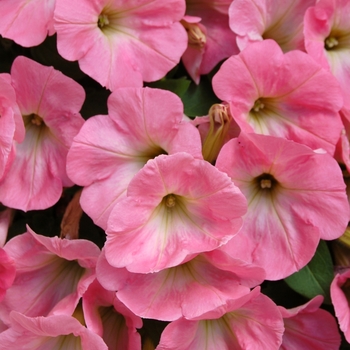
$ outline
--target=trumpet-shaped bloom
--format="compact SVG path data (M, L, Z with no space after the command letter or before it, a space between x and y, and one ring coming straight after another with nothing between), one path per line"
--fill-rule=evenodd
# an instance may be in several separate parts
M307 10L305 17L305 43L306 51L318 62L324 67L330 70L340 83L344 99L344 106L350 109L350 91L349 87L350 81L350 23L349 19L350 11L350 3L346 0L319 0L314 7Z
M66 60L78 60L81 70L106 87L111 90L121 87L141 87L143 81L152 81L160 79L178 63L187 46L187 38L186 31L179 22L183 17L185 10L185 0L152 0L133 0L129 1L113 0L100 0L91 2L90 0L77 0L73 2L69 0L61 0L56 3L55 16L55 28L57 32L57 45L58 51Z
M74 140L67 159L67 172L71 179L79 185L84 186L81 198L81 205L83 209L94 221L98 225L105 229L107 228L107 221L111 211L117 202L125 195L127 187L131 179L144 165L147 161L161 154L172 154L180 151L187 152L198 158L201 158L201 145L199 133L194 126L187 122L183 121L183 105L180 99L174 94L164 90L145 88L124 88L112 93L108 100L108 116L95 116L86 121L80 132Z
M230 140L222 149L215 165L222 171L226 172L247 198L248 204L248 211L243 220L243 226L239 234L222 247L232 255L245 261L252 262L264 268L269 280L275 280L283 278L299 270L309 262L314 254L320 238L330 240L340 237L346 229L349 218L349 204L341 171L336 161L324 151L314 151L303 145L280 138L263 135L241 133L237 139Z
M3 247L6 252L15 262L16 277L0 307L0 315L3 322L8 323L10 310L14 310L29 316L45 316L49 314L60 313L72 314L80 298L95 278L95 267L100 250L93 242L82 240L69 240L56 237L50 238L36 234L28 228L28 232L13 238ZM24 299L23 295L24 289L26 292Z
M295 50L284 54L276 43L271 40L264 40L250 45L238 55L232 57L225 61L213 79L213 87L217 97L230 103L230 111L242 131L282 137L304 144L314 149L322 148L333 155L343 126L338 112L344 106L339 85L335 78L321 67L308 54Z
M155 273L143 274L131 273L126 270L112 267L107 261L102 253L97 265L97 277L102 284L110 290L117 291L117 296L128 308L141 317L172 321L181 317L192 318L225 304L230 299L239 298L249 292L249 287L257 285L264 280L265 272L261 269L245 264L230 257L222 251L214 251L207 253L203 253L184 263Z
M236 42L236 35L230 30L228 20L228 12L231 1L227 0L209 1L211 0L186 0L186 6L185 27L187 31L189 40L187 49L182 59L187 70L195 82L199 84L200 74L207 74L222 60L239 52Z
M66 315L53 315L46 317L29 317L17 312L11 312L11 327L0 334L0 350L14 349L29 350L58 350L62 349L69 350L108 350L107 346L100 337L85 327L74 317Z
M304 16L307 9L315 4L315 0L282 0L278 1L272 0L236 0L231 3L229 10L230 27L233 32L237 34L237 41L238 47L242 50L250 43L267 39L271 39L275 40L284 52L298 49L305 51L303 29Z
M66 157L73 138L78 132L84 121L79 112L85 97L84 89L74 81L52 67L46 67L20 55L15 60L11 69L12 84L16 92L18 105L25 125L25 137L23 142L16 145L16 156L8 170L8 174L0 183L0 200L4 205L14 208L24 210L45 209L56 203L61 195L63 186L69 186L73 184L68 178L66 172Z
M156 350L172 350L213 349L228 350L234 349L241 350L254 350L258 349L267 350L278 350L281 344L284 328L282 318L275 304L266 296L260 293L259 287L239 299L228 301L226 306L217 308L192 320L182 318L171 323L166 327L161 336L160 342Z
M14 146L13 145L14 141L22 142L24 138L24 125L16 100L16 94L11 84L11 78L9 74L0 74L0 128L1 132L0 139L0 179L3 177L15 156Z
M291 309L286 309L282 306L278 306L284 320L285 331L283 335L283 340L280 350L300 349L307 350L338 350L340 345L341 340L335 319L328 311L319 308L323 301L323 296L317 296L305 304Z
M53 35L55 31L53 25L53 17L56 0L1 0L0 5L1 20L0 23L0 34L5 38L11 39L22 46L27 47L36 46L43 42L47 35Z
M343 333L347 341L350 342L350 309L349 305L350 285L350 269L345 269L337 273L332 283L330 288L331 298L335 311L336 316L338 320L339 326Z
M127 190L127 196L117 203L112 212L108 222L106 247L106 258L111 265L117 267L125 267L131 272L144 273L155 272L180 264L193 254L212 250L224 244L237 233L242 223L241 217L246 213L246 200L242 194L226 175L218 170L206 161L196 159L186 153L180 152L172 155L161 155L150 161L132 178Z
M87 328L102 337L110 350L124 349L125 350L141 350L141 337L136 328L142 328L142 320L136 316L122 303L116 297L114 292L105 290L96 279L84 294L82 299L84 318Z

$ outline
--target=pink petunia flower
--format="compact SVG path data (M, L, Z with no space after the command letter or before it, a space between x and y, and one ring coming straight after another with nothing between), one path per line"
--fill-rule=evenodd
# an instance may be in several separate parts
M266 270L267 280L277 280L283 278L304 267L311 259L314 254L320 238L328 240L337 238L343 234L349 221L349 205L341 170L335 160L324 151L314 151L303 145L280 138L263 135L241 133L237 139L230 140L221 150L216 163L218 169L227 173L248 199L248 211L244 218L243 226L239 234L221 248L235 257L262 267Z
M115 204L125 196L126 189L131 179L144 165L147 161L161 154L172 154L178 152L188 152L197 158L201 158L201 146L199 133L194 126L187 122L183 121L183 105L179 97L169 91L147 88L124 88L112 93L108 100L108 116L97 115L87 120L79 133L75 138L67 158L67 172L71 179L79 185L85 186L81 198L81 205L83 209L94 221L98 225L106 230L108 217Z
M136 328L142 328L142 320L131 312L127 307L116 298L115 293L104 289L96 279L88 288L84 294L82 300L84 318L87 328L102 337L110 350L124 349L127 350L141 350L141 337Z
M229 350L233 349L242 350L278 350L282 341L282 336L284 329L282 317L278 310L276 305L266 296L260 293L259 286L252 291L239 299L228 301L226 306L217 308L192 320L188 320L184 318L175 321L169 324L162 333L159 345L157 346L156 350L181 350L204 349L212 349Z
M66 157L73 138L78 132L84 121L79 112L85 97L84 89L74 81L51 67L46 67L26 57L20 56L15 59L11 69L12 84L16 92L18 105L25 125L25 137L23 142L15 145L16 157L8 170L8 174L0 183L0 200L4 205L14 208L24 210L45 209L56 203L60 197L64 186L73 186L66 173Z
M304 26L305 42L306 51L319 63L324 67L330 70L339 82L342 89L342 93L344 97L344 106L350 109L350 62L349 58L350 52L350 23L349 19L350 13L350 3L346 0L319 0L314 7L309 8L306 13Z
M22 142L24 138L24 125L16 100L16 94L11 84L11 78L9 74L4 73L0 75L0 128L1 132L0 139L0 179L4 176L13 160L15 156L15 151L13 145L14 141Z
M227 0L209 1L211 0L186 0L186 15L182 22L187 31L189 40L187 49L182 58L184 64L192 79L198 84L200 79L200 75L208 74L219 62L239 52L236 42L236 36L229 27L229 23L228 12L231 1Z
M186 31L179 22L183 17L185 10L185 0L152 0L131 0L127 1L115 0L100 0L92 2L88 0L61 0L57 2L55 13L55 28L57 32L57 45L58 51L65 59L73 61L78 59L81 70L110 90L114 90L119 87L141 87L143 81L154 81L160 79L178 63L187 46L187 38Z
M314 149L322 148L333 155L343 126L338 112L344 106L339 85L335 78L321 67L308 54L298 51L292 51L284 54L276 43L271 40L264 40L250 45L238 55L232 57L225 61L213 79L213 87L217 96L230 104L230 112L242 131L282 137L304 144Z
M343 333L347 341L350 342L350 309L349 305L350 285L350 269L348 268L337 273L330 287L331 298L335 311L336 316L338 320L339 326Z
M29 317L17 312L11 312L11 327L0 334L0 350L14 349L29 350L58 350L62 349L69 350L107 350L108 348L101 338L81 324L76 318L66 315L53 315L46 317Z
M5 298L0 305L0 317L3 322L8 323L10 310L18 311L28 316L46 316L50 314L61 313L72 314L79 300L95 277L95 267L100 250L94 243L84 240L69 240L56 237L50 238L36 234L28 228L28 232L14 237L4 246L5 252L15 261L16 277ZM23 295L24 289L26 292L24 299Z
M246 199L226 175L204 160L199 160L184 152L180 152L172 155L161 155L150 161L132 178L127 190L127 196L117 203L112 212L108 222L107 239L105 246L106 258L111 265L117 267L126 267L130 272L143 273L156 272L166 268L175 266L187 260L194 254L215 249L225 243L237 233L241 226L242 222L241 216L246 213Z
M0 0L0 7L1 18L0 25L0 33L4 38L8 38L13 40L20 45L26 47L36 46L43 42L47 35L53 35L55 32L53 25L53 18L56 0Z
M240 50L243 50L250 43L267 39L274 39L284 52L294 50L300 50L305 51L303 29L303 23L305 12L309 7L314 5L316 0L236 0L231 3L229 10L230 27L233 32L237 34L237 43Z
M316 296L304 305L290 309L286 309L282 306L278 306L284 321L285 330L282 343L280 350L302 349L305 350L338 350L341 342L340 336L335 319L328 311L319 308L323 301L323 296Z
M124 269L112 267L106 260L103 251L97 265L97 278L105 288L117 292L117 296L128 308L141 317L169 321L177 320L181 317L192 318L225 304L230 299L239 298L249 292L249 288L261 283L264 279L266 273L262 269L231 258L223 252L217 251L203 253L180 265L154 273L144 274L132 273Z

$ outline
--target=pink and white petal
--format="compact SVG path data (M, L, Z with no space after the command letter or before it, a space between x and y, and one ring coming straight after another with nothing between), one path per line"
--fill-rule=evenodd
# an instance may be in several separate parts
M85 98L85 93L83 88L72 79L64 75L52 67L47 67L23 56L19 56L15 60L12 66L11 71L12 83L16 91L18 103L23 116L34 113L40 116L53 134L68 148L71 144L73 138L78 133L84 122L79 113Z
M227 350L233 349L241 350L237 341L233 335L227 336L217 323L209 321L193 321L183 318L169 324L164 330L161 336L160 342L156 349L157 350L184 350L201 349L216 350L214 349ZM229 345L225 340L226 337L229 343Z
M0 141L0 151L1 149L0 158L0 179L5 175L6 177L6 171L12 162L14 158L13 145L15 130L16 124L15 126L14 114L12 109L0 105L0 116L1 114L0 123L1 134Z
M350 50L349 32L350 28L349 23L347 19L350 12L350 8L347 1L341 1L325 0L317 2L316 6L312 7L306 12L305 19L305 45L308 53L316 60L321 63L324 68L330 69L339 82L341 86L344 99L344 107L350 108L349 97L350 97L348 88L350 77L349 71L350 67L348 57ZM336 39L335 46L327 47L327 39Z
M61 1L56 8L56 29L58 33L58 50L63 57L72 60L78 59L81 69L103 85L114 91L117 87L141 87L143 80L149 81L159 79L178 63L187 43L187 38L184 28L178 23L173 23L180 20L186 10L184 1L174 0L170 3L174 6L169 12L169 3L165 5L161 1L143 2L134 2L117 6L117 4L104 1L100 1L93 5L83 0L79 7L87 5L81 18L76 17L70 21L71 14L65 15L69 12L75 12L74 6L67 2ZM103 32L98 26L98 17L105 10L113 16L118 15L118 31L111 25L112 32ZM73 42L77 44L76 49L69 49ZM150 63L153 69L149 69ZM169 37L174 39L170 42ZM96 61L101 63L96 65ZM101 66L106 68L101 70Z
M177 132L178 124L181 123L183 116L183 105L179 97L169 91L147 88L133 89L134 88L126 89L119 89L117 93L111 94L108 100L108 108L110 117L117 123L119 130L126 132L126 130L132 131L131 138L135 148L142 152L146 147L157 146L162 148L167 151L167 145L170 143Z
M307 8L315 4L315 0L299 1L292 1L288 0L276 5L275 1L263 0L245 1L237 0L230 6L229 12L230 22L230 26L234 33L238 33L237 42L241 51L252 42L259 41L269 38L274 40L280 45L284 52L298 49L304 51L303 24L304 15Z
M148 82L158 80L165 76L165 74L178 64L182 55L187 47L188 38L185 30L180 23L169 24L163 27L157 26L149 26L149 19L142 20L138 19L139 23L137 28L124 27L123 29L127 36L127 41L125 44L130 57L134 60L130 62L136 61L134 70L137 70L141 75L144 81ZM114 88L120 86L117 82ZM133 26L136 25L134 21Z
M118 290L117 297L136 314L142 317L151 318L161 320L172 321L181 317L190 318L196 317L212 309L225 305L228 299L238 298L249 293L249 288L240 285L235 275L231 272L220 270L209 263L203 256L200 255L178 266L163 270L154 274L137 274L129 273L123 287ZM165 305L164 300L169 300Z
M132 135L128 129L123 133L116 122L106 115L97 115L87 120L78 134L75 138L67 156L67 173L72 180L79 185L84 186L90 185L96 181L104 180L113 175L119 167L127 166L127 162L136 158L135 162L136 164L138 155L132 146ZM140 159L141 166L145 163ZM88 162L89 166L85 166Z
M282 318L275 304L267 297L262 294L252 293L251 298L243 297L243 299L247 299L244 304L236 308L232 305L227 305L225 310L219 318L203 318L196 321L181 319L173 322L165 328L161 337L157 350L171 350L179 349L184 350L197 348L216 349L228 350L233 348L243 350L264 349L278 349L282 341L282 335L284 330Z
M271 280L278 280L287 276L299 270L303 267L310 261L316 250L319 240L319 230L305 220L297 210L292 210L293 219L291 221L291 208L282 206L283 202L273 203L262 196L259 199L258 195L249 205L250 212L244 217L244 223L241 232L221 248L230 255L263 268L266 272L266 279ZM301 235L297 225L301 225L308 234Z
M1 93L3 98L1 103L2 107L11 108L13 112L13 115L16 127L15 128L14 139L18 142L22 142L25 136L25 130L23 121L22 116L18 107L17 102L16 93L11 85L12 83L11 75L7 73L0 73L0 85Z
M117 299L114 292L105 290L96 279L89 287L83 296L83 302L84 318L88 329L102 337L109 349L115 349L120 348L132 350L141 350L141 338L139 333L137 333L136 328L142 328L142 320L131 312L128 308Z
M28 232L30 233L34 240L44 247L49 251L54 254L69 261L77 261L79 265L85 268L95 268L98 258L100 254L100 250L97 245L90 241L82 239L76 240L61 239L57 237L50 238L45 236L36 234L34 231L27 227ZM23 257L20 259L23 260Z
M6 209L1 211L0 214L0 247L3 247L7 239L9 226L12 222L15 212L16 211L10 208L6 208Z
M302 348L306 350L335 350L339 349L341 340L335 319L328 311L319 308L323 301L323 296L317 296L305 304L289 310L280 306L278 307L284 319L285 331L283 337L283 341L280 349L285 350Z
M197 16L201 18L201 22L206 28L206 43L202 63L200 69L199 74L207 74L222 60L238 53L239 51L236 42L236 36L229 27L228 22L228 11L231 1L225 0L221 0L213 2L211 1L203 1L199 2L188 0L186 2L187 7L185 12L189 15Z
M306 54L299 51L292 51L284 55L276 43L271 40L265 40L250 46L237 56L233 56L224 63L213 79L213 88L218 97L230 103L231 113L243 131L260 133L283 137L305 144L313 148L323 148L333 155L342 127L338 112L342 107L343 102L338 83L330 73L325 71ZM250 112L256 102L261 97L267 107L262 109L260 114L252 116ZM335 126L331 133L324 125L329 123ZM327 80L330 89L324 89L324 80ZM234 81L226 79L232 74L236 74ZM257 56L266 58L256 62ZM319 108L320 104L323 108L321 113ZM319 123L320 118L325 122ZM274 53L271 58L269 53Z
M34 127L36 130L27 130L27 136L24 142L18 145L16 151L17 151L16 158L9 169L8 174L0 183L1 201L4 205L14 208L24 210L45 209L50 207L58 201L62 192L62 179L53 171L57 169L55 164L52 160L53 157L58 156L62 166L60 169L65 165L61 158L61 154L57 148L53 151L53 147L57 141L49 133L48 129L41 134L39 129ZM30 154L27 150L33 150Z
M115 205L126 196L126 190L129 183L133 176L142 168L143 164L140 162L126 162L121 164L115 172L107 178L100 181L96 181L83 189L80 201L81 206L85 213L89 215L96 225L107 230L108 220Z
M266 278L266 273L264 269L255 265L233 257L223 250L224 245L219 248L209 252L201 253L209 262L220 270L229 271L233 273L238 277L240 284L252 288L262 283Z
M57 33L57 48L59 53L66 59L72 61L78 60L85 56L94 45L95 41L99 41L103 40L103 34L99 29L97 25L99 15L108 2L107 0L98 0L94 1L86 0L80 0L79 3L72 3L69 1L57 1L54 14L54 26ZM79 17L77 17L77 11L79 11Z
M0 334L0 349L19 348L25 350L41 350L50 349L54 350L64 348L68 350L108 350L107 346L100 337L86 328L76 319L67 315L58 315L46 317L37 317L31 318L16 312L12 312L11 317L13 326L6 331Z
M36 46L43 42L47 35L51 35L54 34L53 23L53 17L56 0L31 0L27 1L23 0L4 0L0 2L0 11L2 14L2 20L0 24L0 33L3 37L11 39L22 46L27 47Z
M336 274L332 282L330 287L330 291L332 303L334 307L336 318L337 316L339 326L343 333L347 341L350 342L350 311L348 299L348 289L350 274L350 269L344 269L346 270Z
M248 212L244 217L244 221L241 233L229 241L222 249L239 259L257 264L265 269L267 273L267 279L280 279L300 269L312 258L320 238L333 239L344 233L349 217L349 208L345 191L345 187L339 167L333 158L325 153L317 153L302 145L279 138L268 136L241 133L238 139L229 141L222 149L217 160L216 166L227 173L248 199ZM263 174L271 174L278 184L273 193L263 191L256 179ZM334 182L329 182L329 176L334 177ZM330 170L324 174L325 167ZM272 253L275 259L270 259Z
M11 286L15 278L16 273L15 262L6 252L4 249L0 248L0 302L5 298L6 292Z
M182 62L188 73L192 79L196 84L199 84L200 78L200 69L203 58L204 50L193 47L189 45L182 57Z
M131 273L124 268L116 268L110 265L107 260L105 256L105 248L103 248L98 260L96 268L96 274L97 279L103 287L107 290L115 292L121 288L125 287L125 283L126 282Z
M334 12L334 7L335 1L331 0L327 0L325 1L319 1L317 6L312 7L307 10L305 14L304 21L304 27L305 43L306 51L318 62L326 69L329 69L329 64L327 60L327 55L325 52L325 45L324 41L330 33L332 28L332 24L330 20Z
M111 38L104 36L102 32L86 55L79 60L79 65L81 70L104 86L109 90L113 91L119 88L130 87L142 87L143 82L141 73L134 57L133 53L130 49L130 40L128 35L122 34L115 38ZM99 61L99 65L95 63ZM100 55L102 51L104 54Z
M67 240L56 237L50 238L38 235L30 230L26 233L15 237L6 244L4 248L8 255L15 260L17 273L16 278L11 288L11 292L6 295L1 312L1 317L4 322L8 322L8 313L12 310L16 310L32 316L45 315L55 312L72 314L80 298L94 278L94 270L99 252L99 248L91 242L82 240ZM25 302L23 298L23 287L27 290Z

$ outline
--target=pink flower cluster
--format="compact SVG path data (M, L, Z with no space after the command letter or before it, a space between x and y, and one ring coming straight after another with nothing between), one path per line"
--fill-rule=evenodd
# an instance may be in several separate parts
M318 295L303 305L290 309L279 306L262 292L261 283L284 279L306 266L314 256L320 240L335 240L344 233L350 218L349 202L340 163L350 172L350 62L350 3L344 0L236 0L232 1L136 0L1 0L0 34L25 47L38 46L48 35L57 34L57 51L65 60L78 61L81 71L111 91L107 101L108 113L95 115L85 120L80 113L86 94L80 84L52 67L47 67L25 56L16 57L9 73L0 73L0 202L7 207L0 215L0 349L120 349L139 350L151 339L141 339L142 318L168 322L155 349L160 350L221 349L285 349L338 350L341 339L335 318L321 307L324 298ZM106 233L102 250L94 243L71 235L63 238L40 236L30 228L5 242L15 208L23 211L42 210L52 207L60 200L65 187L81 186L80 207ZM181 61L196 86L203 75L213 72L212 88L220 102L212 106L206 115L191 121L185 114L182 99L172 92L143 85L165 77ZM331 296L341 331L350 343L349 267L335 277L331 287Z

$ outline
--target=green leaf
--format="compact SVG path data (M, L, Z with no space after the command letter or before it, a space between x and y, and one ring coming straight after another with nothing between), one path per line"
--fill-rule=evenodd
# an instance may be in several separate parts
M191 81L186 79L184 76L183 78L175 79L163 79L155 82L149 83L146 85L153 88L157 88L171 91L172 92L179 96L180 98L185 94L191 83Z
M182 98L184 105L185 110L185 114L190 117L200 116L207 115L210 108L214 103L219 103L220 101L215 95L212 88L211 81L206 76L202 76L199 86L192 82L190 86Z
M285 279L285 282L294 290L307 298L311 299L317 295L324 295L324 303L330 304L330 285L334 276L332 259L326 243L321 240L314 256L307 266Z

